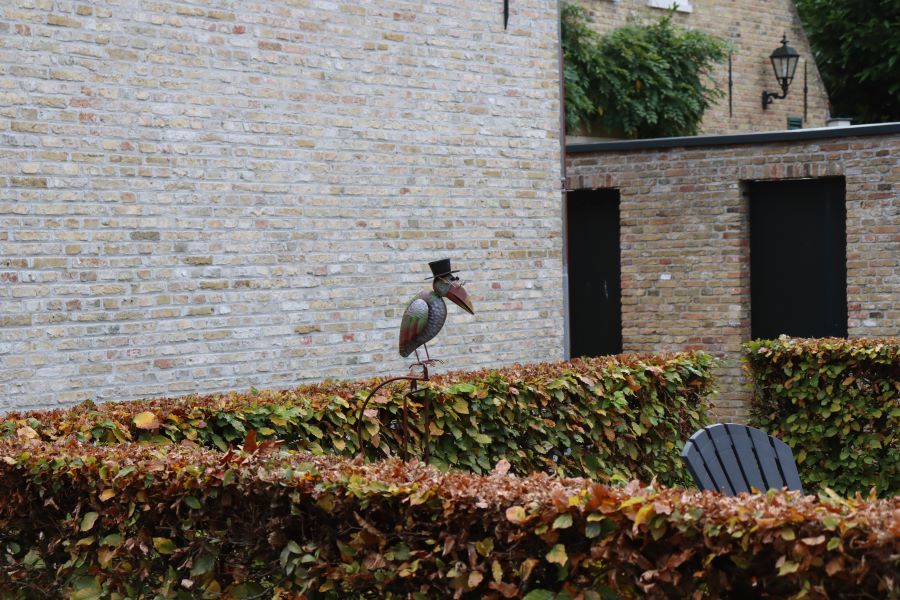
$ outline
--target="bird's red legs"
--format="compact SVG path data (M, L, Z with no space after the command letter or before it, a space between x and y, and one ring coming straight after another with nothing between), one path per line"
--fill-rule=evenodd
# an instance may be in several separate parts
M427 344L423 344L423 346L425 350L426 355L426 359L425 363L430 365L443 363L442 362L444 361L437 359L431 359L428 353L427 346Z
M422 344L425 350L426 358L423 362L418 354L418 349L414 349L415 355L416 353L417 362L410 365L410 370L418 366L425 367L430 365L439 364L444 361L437 359L431 359L428 353L427 346L426 344Z

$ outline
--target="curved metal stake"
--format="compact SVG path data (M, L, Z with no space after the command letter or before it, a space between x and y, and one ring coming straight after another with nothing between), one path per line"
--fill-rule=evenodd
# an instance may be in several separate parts
M402 433L401 459L406 461L408 457L408 413L407 398L418 392L417 381L429 381L428 367L426 363L416 363L422 367L423 372L421 376L408 375L390 378L377 385L369 394L361 406L357 414L356 436L359 447L357 452L360 456L364 455L364 445L362 435L363 416L369 402L376 392L387 384L397 381L410 381L410 391L404 394L401 419ZM428 462L429 451L428 447L430 443L428 430L430 401L426 398L425 448L424 452L425 462Z
M424 440L423 459L426 465L429 463L430 451L430 396L426 394L424 405L424 413L425 411L424 420Z

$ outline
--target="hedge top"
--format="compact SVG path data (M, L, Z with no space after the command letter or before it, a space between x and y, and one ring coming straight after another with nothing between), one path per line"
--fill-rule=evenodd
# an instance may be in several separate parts
M845 495L868 491L874 487L883 495L900 494L900 338L846 339L796 339L783 336L774 340L755 340L744 345L747 374L755 389L750 411L752 424L781 439L793 449L802 481L807 488L829 487Z
M696 352L656 356L632 355L528 365L439 376L421 387L423 395L409 403L410 441L415 456L425 443L424 394L430 402L428 433L431 462L443 468L461 468L483 474L501 459L509 460L515 473L546 471L605 480L650 479L657 475L668 484L687 480L677 453L690 433L706 423L704 396L711 392L713 359L707 354ZM242 442L251 430L261 439L279 439L292 449L354 456L362 449L370 460L398 455L403 441L401 422L405 386L387 386L372 401L362 416L361 439L357 439L358 410L369 389L382 380L326 383L282 390L171 399L81 405L70 410L10 414L0 424L0 436L27 435L50 441L69 438L103 444L137 441L155 444L172 444L187 440L224 451Z

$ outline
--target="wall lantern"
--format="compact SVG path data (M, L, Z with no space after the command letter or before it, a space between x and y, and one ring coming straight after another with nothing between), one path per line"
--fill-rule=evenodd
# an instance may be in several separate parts
M786 33L783 37L781 46L772 52L770 59L778 82L782 91L781 95L771 92L763 91L762 96L762 104L764 111L771 102L775 99L782 99L787 96L788 88L794 76L800 56L798 52L787 44Z

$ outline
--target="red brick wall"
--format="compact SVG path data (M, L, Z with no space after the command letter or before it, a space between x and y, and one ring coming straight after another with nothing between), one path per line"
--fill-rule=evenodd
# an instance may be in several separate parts
M715 401L719 418L745 418L747 396L740 369L740 344L750 339L750 280L748 207L743 181L839 176L846 180L848 329L850 337L900 335L900 130L886 135L696 147L654 148L568 154L567 189L618 188L620 192L623 346L625 352L651 352L697 348L713 352L724 359L719 375L720 395Z

